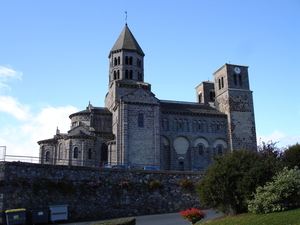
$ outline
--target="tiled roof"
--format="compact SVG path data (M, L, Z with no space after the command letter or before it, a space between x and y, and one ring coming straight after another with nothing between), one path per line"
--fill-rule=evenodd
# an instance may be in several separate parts
M144 56L145 55L143 51L134 37L127 25L128 24L126 24L120 35L111 50L112 53L112 51L123 50L131 50L136 51L140 54Z
M209 116L209 115L214 116L225 116L227 115L223 113L214 108L207 104L205 104L186 102L168 101L162 100L160 104L161 106L161 110L163 113L178 114L191 114L193 115L198 114Z
M111 114L111 113L107 108L103 107L93 107L93 109L92 109L94 114ZM86 114L90 114L92 112L88 109L84 109L86 110L79 111L70 115L69 118L72 118L74 116Z

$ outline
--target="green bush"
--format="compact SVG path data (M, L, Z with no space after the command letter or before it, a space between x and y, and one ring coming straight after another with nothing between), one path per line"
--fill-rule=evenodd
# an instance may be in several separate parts
M291 169L295 167L296 166L300 168L300 145L299 143L295 143L297 144L287 147L289 148L285 150L283 154L283 159L284 165Z
M284 169L275 176L274 175L273 181L269 182L264 186L258 187L256 190L256 194L254 194L254 199L249 201L248 208L249 212L257 214L274 212L279 211L283 211L295 207L299 207L300 199L300 173L297 168L289 170L286 166Z
M202 205L212 208L227 214L231 213L236 214L247 212L248 208L247 201L253 197L253 192L255 192L256 188L264 184L272 178L275 173L277 166L276 160L274 157L266 156L262 156L255 152L251 152L246 150L235 150L235 151L228 153L223 156L216 157L213 164L207 169L205 177L202 180L196 187L198 196Z
M133 218L129 218L114 220L107 221L96 223L92 223L92 225L135 225L136 223L136 218L132 217Z

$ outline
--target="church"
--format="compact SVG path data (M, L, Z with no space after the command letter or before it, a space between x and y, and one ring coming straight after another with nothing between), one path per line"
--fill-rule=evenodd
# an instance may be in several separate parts
M126 165L133 169L140 169L146 166L155 166L162 170L178 170L182 171L203 170L214 161L212 157L243 148L249 150L256 150L256 133L252 92L249 85L248 66L226 64L213 73L214 82L203 82L196 86L196 102L171 101L158 99L151 90L151 84L145 82L144 69L144 58L145 54L126 23L125 26L108 55L109 60L108 91L105 97L105 107L96 107L89 103L85 110L75 112L69 116L70 120L70 130L66 133L60 133L58 127L53 138L38 141L39 146L40 162L42 164L101 167L105 165Z

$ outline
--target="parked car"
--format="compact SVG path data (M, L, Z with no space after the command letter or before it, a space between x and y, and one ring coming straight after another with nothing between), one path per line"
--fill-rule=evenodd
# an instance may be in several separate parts
M159 170L159 168L152 166L147 166L143 167L143 170Z
M105 163L104 168L112 168L112 166L108 164L106 164Z
M194 167L193 166L192 171L204 171L204 168L202 167Z
M111 167L113 168L117 168L126 169L130 169L130 167L125 165L115 165Z

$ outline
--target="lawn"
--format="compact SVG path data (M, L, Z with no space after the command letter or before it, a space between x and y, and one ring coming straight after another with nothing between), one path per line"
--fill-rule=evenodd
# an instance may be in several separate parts
M203 225L300 225L300 209L295 209L293 210L286 211L284 212L280 212L265 214L256 215L252 214L243 214L235 216L225 216L221 217L211 220L198 223L196 224Z

